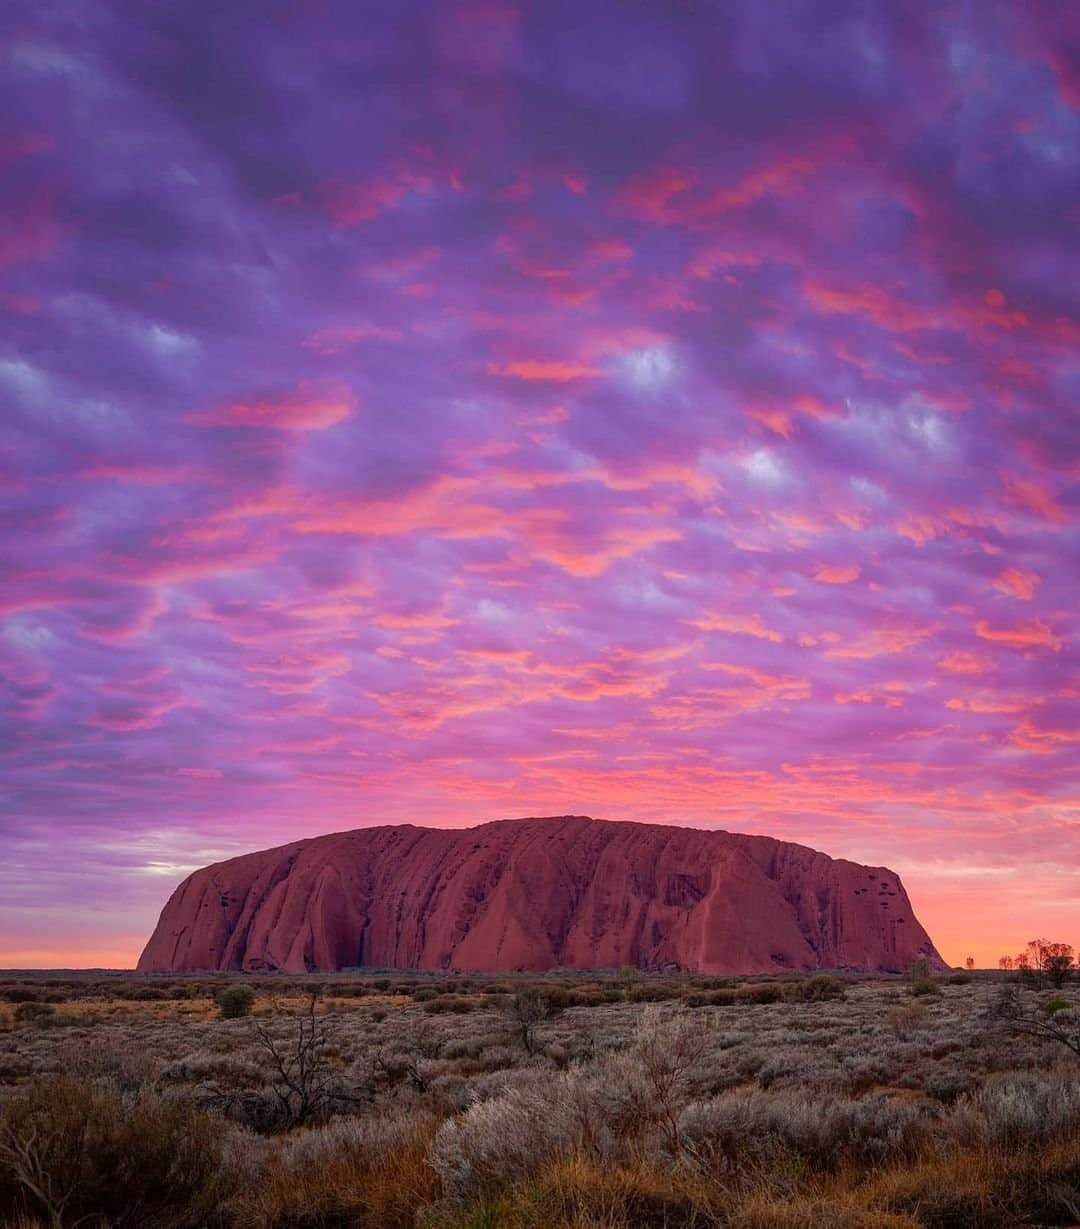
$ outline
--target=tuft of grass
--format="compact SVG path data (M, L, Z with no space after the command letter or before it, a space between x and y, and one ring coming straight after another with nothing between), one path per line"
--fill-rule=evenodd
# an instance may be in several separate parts
M299 1133L279 1146L265 1178L252 1189L237 1191L231 1209L245 1229L281 1229L285 1226L347 1226L351 1229L413 1229L421 1210L435 1204L441 1191L427 1158L436 1124L429 1116L420 1116L382 1138L353 1136L332 1125Z

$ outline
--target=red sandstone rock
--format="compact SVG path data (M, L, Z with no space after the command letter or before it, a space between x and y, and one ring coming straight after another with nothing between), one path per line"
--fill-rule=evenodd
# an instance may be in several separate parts
M943 967L895 872L871 868L770 838L658 825L563 817L499 821L468 829L427 829L410 825L370 828L318 837L235 858L197 871L170 898L137 966L140 971L220 970L331 970L359 966L480 971L635 966L722 974L834 968L901 970L923 955Z

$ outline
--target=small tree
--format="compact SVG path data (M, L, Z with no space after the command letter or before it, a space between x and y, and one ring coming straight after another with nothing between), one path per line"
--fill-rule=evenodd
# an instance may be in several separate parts
M290 1036L278 1038L267 1024L257 1022L255 1026L256 1041L267 1057L270 1070L270 1089L278 1110L272 1124L286 1130L318 1120L333 1111L361 1099L345 1091L331 1065L327 1051L329 1041L325 1024L316 1013L317 994L311 994L306 1009L295 1017L295 1028Z
M927 957L920 957L910 964L906 975L909 983L908 992L915 996L922 996L939 994L940 990L932 975L931 963Z
M549 996L539 990L525 989L514 994L507 1002L506 1008L513 1030L529 1055L536 1053L535 1030L537 1025L557 1014L560 1009Z
M674 1156L679 1156L683 1150L679 1122L679 1110L708 1045L707 1023L700 1017L680 1016L665 1024L654 1010L649 1010L643 1019L633 1044L632 1053L640 1068L648 1094L649 1109L658 1121L665 1143Z
M226 1019L242 1018L250 1015L254 1005L256 996L254 991L250 986L238 983L226 987L217 994L216 999L221 1018Z

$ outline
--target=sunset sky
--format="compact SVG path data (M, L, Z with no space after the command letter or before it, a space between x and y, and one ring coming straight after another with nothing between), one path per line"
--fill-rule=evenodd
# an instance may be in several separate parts
M1080 338L1080 6L1056 3L713 3L706 0L511 3L83 3L6 5L0 45L0 966L132 965L175 883L199 864L303 836L382 822L460 825L519 815L575 813L765 833L901 872L919 916L949 961L991 963L1038 934L1080 944L1079 676Z

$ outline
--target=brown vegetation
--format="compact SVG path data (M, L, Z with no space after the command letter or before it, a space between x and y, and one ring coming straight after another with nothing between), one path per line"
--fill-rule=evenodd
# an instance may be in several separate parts
M919 968L908 979L789 978L740 983L735 979L583 974L542 977L464 977L399 974L296 978L11 977L0 985L8 1010L0 1027L0 1224L11 1229L120 1229L133 1225L178 1229L649 1229L939 1229L1074 1224L1080 1220L1080 1062L1068 1043L1080 1018L1074 986L1058 991L993 975L934 978ZM225 987L241 982L256 992L252 1017L225 1018L216 1006Z

